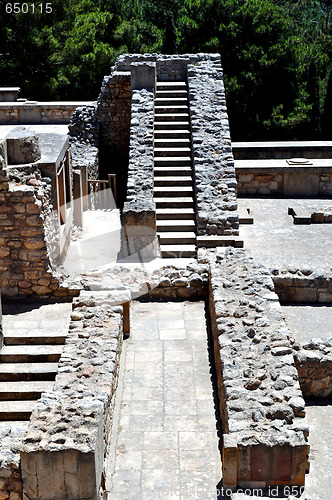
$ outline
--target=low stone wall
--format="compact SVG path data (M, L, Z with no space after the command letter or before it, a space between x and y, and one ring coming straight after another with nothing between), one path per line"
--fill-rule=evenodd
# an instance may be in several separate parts
M130 140L127 193L122 215L122 221L124 229L124 235L122 249L122 256L133 254L144 249L153 255L158 255L158 246L156 238L156 208L153 199L154 177L154 152L153 133L154 111L154 92L143 89L143 90L133 90L131 112Z
M99 144L99 124L96 117L97 105L98 104L94 103L89 106L81 107L77 108L72 115L68 128L71 139L71 146L72 168L86 168L88 179L98 179L99 173L99 152L98 148Z
M304 485L308 450L308 428L305 418L305 404L301 393L290 340L282 311L268 270L254 263L249 253L243 250L227 250L225 254L217 252L216 257L211 259L209 302L213 334L221 418L223 425L223 482L228 488L280 486L291 485L300 486Z
M4 500L22 500L22 481L20 465L20 450L25 432L29 422L0 422L0 434L1 438L0 443L0 498Z
M77 107L86 103L78 102L41 102L27 101L25 102L0 103L0 122L4 124L64 124L69 123L72 114Z
M102 296L97 298L92 295L83 300L79 298L74 302L69 334L59 363L59 367L53 391L42 395L32 416L24 439L21 454L21 465L24 497L36 500L57 500L61 498L70 498L74 500L88 499L95 500L102 497L105 479L104 460L109 439L113 414L114 395L117 384L118 370L123 337L122 324L122 306L114 306Z
M250 168L244 168L240 166L241 162L236 162L236 170L238 185L238 195L284 195L307 196L330 196L332 193L332 172L329 171L331 167L327 167L322 163L322 167L316 166L310 170L308 166L304 168L302 167L281 166L276 164L275 169L272 164L259 167L259 161ZM312 160L318 163L320 161Z
M329 198L332 194L332 172L324 172L320 174L319 179L319 195L324 196L329 196ZM332 156L332 151L331 153L331 158Z
M0 159L1 164L0 171L0 225L1 229L0 246L0 287L2 296L27 295L56 295L64 293L71 294L66 287L61 287L60 277L52 273L45 235L45 217L49 212L51 186L41 175L38 169L26 169L24 176L21 171L10 169L10 176L5 167L4 161Z
M256 173L252 172L248 173L237 172L238 190L238 195L254 195L258 194L262 195L271 194L283 194L283 185L284 183L283 174L277 173Z
M237 211L236 189L237 187L227 114L222 69L214 62L209 61L201 64L188 66L188 82L192 137L193 165L196 205L197 235L238 235L239 217Z
M315 338L305 344L300 345L294 342L293 348L295 361L298 372L300 385L304 398L324 398L332 396L332 336L328 338Z
M325 270L312 270L308 268L297 269L295 268L290 268L286 269L276 269L272 270L272 276L276 291L282 303L305 303L309 304L313 303L328 304L332 304L332 277L330 272Z

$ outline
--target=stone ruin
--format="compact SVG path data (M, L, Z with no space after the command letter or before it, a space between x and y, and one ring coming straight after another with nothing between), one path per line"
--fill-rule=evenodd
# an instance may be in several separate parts
M163 55L125 55L119 57L110 75L105 77L97 103L75 110L70 125L71 147L68 137L43 134L37 135L19 127L1 143L0 286L3 297L33 297L72 300L71 320L52 389L39 398L23 431L19 433L8 427L0 449L0 499L106 499L106 458L112 433L114 401L118 380L123 338L130 335L129 310L131 300L206 300L210 314L222 433L222 457L223 485L235 493L238 488L272 487L304 487L310 461L309 428L306 418L305 399L313 397L326 398L332 395L332 339L315 339L305 344L297 343L286 324L280 302L332 303L332 274L290 269L273 271L255 261L241 238L241 225L252 219L238 211L238 194L299 194L299 189L318 195L331 192L332 166L311 163L309 181L303 166L295 166L298 172L283 164L269 165L268 170L251 163L235 165L232 149L220 58L217 54ZM83 207L73 202L87 193L87 179L97 179L105 168L105 158L113 158L109 168L117 175L122 209L122 243L129 255L143 252L151 258L161 257L154 175L155 150L154 123L156 112L155 95L157 82L186 82L188 91L195 236L195 253L188 264L173 262L153 272L137 267L133 273L120 266L94 271L75 278L61 274L59 265L65 256L75 224L82 219ZM301 189L294 180L299 173Z

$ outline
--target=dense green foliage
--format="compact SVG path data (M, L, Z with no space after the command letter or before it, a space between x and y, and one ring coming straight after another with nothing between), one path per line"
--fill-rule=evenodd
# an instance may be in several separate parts
M26 2L30 8L28 13L6 13L6 1L2 0L0 18L2 28L0 32L0 85L20 85L24 97L43 99L96 99L101 85L103 75L108 74L117 56L124 52L162 52L167 53L220 52L224 71L231 130L233 140L247 140L310 139L329 138L331 127L332 79L332 0L56 0L52 2L52 13L42 13L37 9L32 13L32 2Z

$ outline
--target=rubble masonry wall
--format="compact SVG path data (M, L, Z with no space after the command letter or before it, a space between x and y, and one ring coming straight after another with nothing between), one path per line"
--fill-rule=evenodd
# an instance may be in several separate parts
M113 415L114 397L117 381L123 336L122 317L122 306L114 306L114 301L92 294L74 302L69 332L59 366L53 391L42 395L30 420L21 451L21 466L23 482L23 491L27 498L55 500L62 498L95 500L102 497L105 481L104 461L107 447L109 442Z
M305 405L300 388L287 326L268 270L254 263L249 253L243 250L227 250L225 254L217 251L216 258L211 260L209 298L221 415L223 426L223 485L233 488L240 487L279 485L303 485L307 467L308 441L308 428L305 417Z

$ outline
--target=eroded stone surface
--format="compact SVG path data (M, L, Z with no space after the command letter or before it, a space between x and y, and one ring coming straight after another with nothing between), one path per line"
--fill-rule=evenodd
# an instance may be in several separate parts
M238 250L229 250L224 254L216 254L216 261L211 261L210 308L215 347L215 356L222 421L224 426L223 465L224 484L234 487L238 484L245 484L249 486L258 481L265 485L280 484L303 485L307 463L306 455L308 450L307 438L308 428L305 418L305 406L298 380L288 329L268 270L254 263L248 251Z
M29 498L40 499L58 499L65 491L71 499L97 498L104 482L103 458L105 454L111 428L114 394L117 383L118 366L122 343L122 308L118 306L105 308L102 300L95 298L93 307L80 303L74 304L69 333L60 361L53 392L44 393L31 417L29 426L23 441L21 453L21 465L25 495Z

